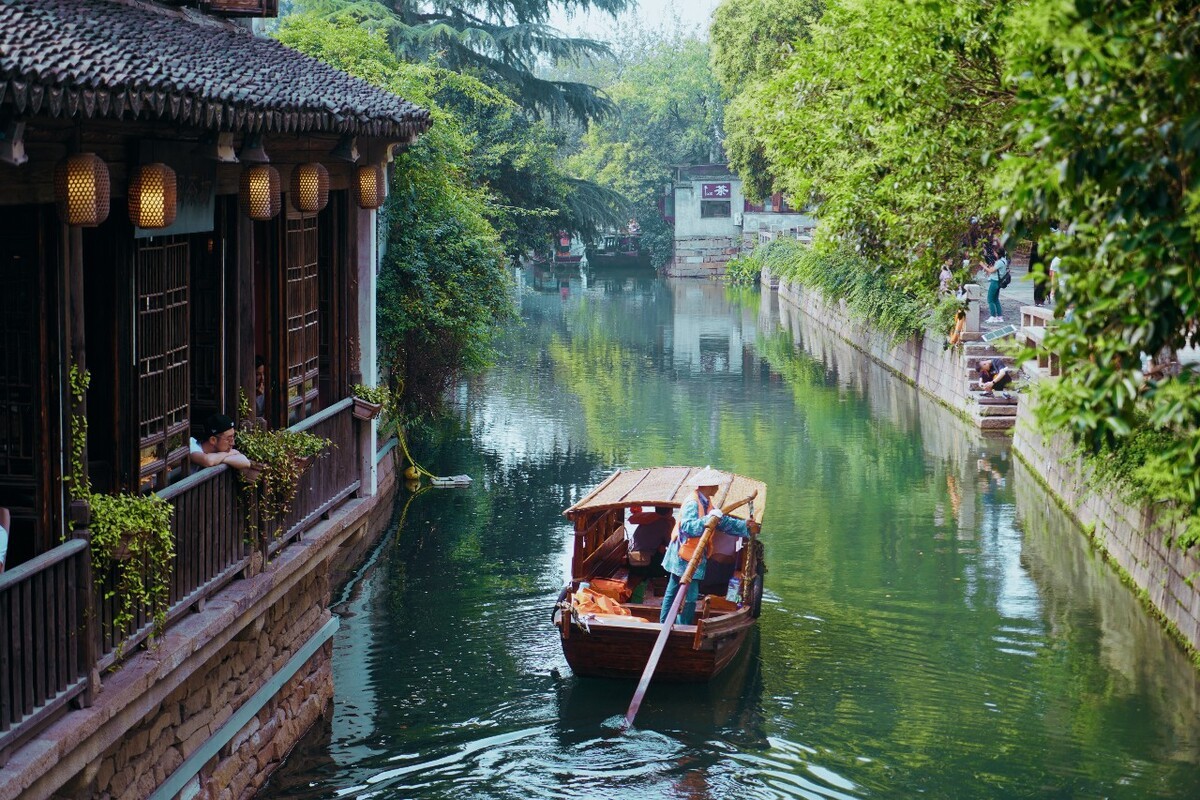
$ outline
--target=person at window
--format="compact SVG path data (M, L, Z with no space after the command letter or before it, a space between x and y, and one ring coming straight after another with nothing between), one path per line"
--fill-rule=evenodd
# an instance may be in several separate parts
M979 362L978 371L981 389L984 396L992 396L993 390L1000 391L1011 383L1012 379L1011 369L998 358L983 359Z
M264 357L260 355L256 355L255 360L255 412L257 417L264 418L266 377L265 362Z
M671 574L663 597L659 623L666 624L668 614L680 587L680 579L685 572L708 522L716 520L716 530L731 536L748 538L751 531L758 532L758 522L748 522L725 515L711 501L720 486L731 481L731 476L707 467L694 475L688 484L696 489L682 506L677 536L669 543L662 565ZM686 625L692 624L696 602L705 574L707 554L702 553L691 581L688 585L684 603L678 616L678 623Z
M4 571L7 558L7 552L9 541L9 532L11 528L11 519L9 510L4 507L0 507L0 574Z
M189 458L192 463L202 467L211 467L222 463L239 470L253 469L256 465L246 456L234 448L235 438L235 424L231 418L222 414L214 414L207 419L204 426L204 440L198 443L194 437L190 441L190 449Z

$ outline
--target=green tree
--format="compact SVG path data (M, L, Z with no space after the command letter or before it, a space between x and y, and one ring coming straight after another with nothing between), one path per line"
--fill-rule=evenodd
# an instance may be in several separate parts
M1191 515L1184 545L1200 541L1200 376L1193 369L1163 380L1146 381L1140 356L1200 345L1200 172L1200 71L1200 16L1195 2L1164 0L1074 1L1027 7L1021 15L1009 70L1018 88L1017 148L1002 161L1003 215L1010 230L1027 225L1030 219L1061 221L1064 235L1051 238L1067 278L1057 297L1061 310L1072 309L1069 318L1055 328L1047 343L1062 353L1063 377L1045 390L1039 409L1045 421L1097 450L1112 446L1143 425L1171 433L1171 444L1148 454L1140 471L1148 499L1176 501L1176 509Z
M751 199L760 199L774 192L772 174L755 121L753 98L757 96L762 86L788 63L797 43L808 38L810 26L820 17L824 7L823 0L724 0L714 13L710 30L714 74L730 104L726 109L726 132L725 147L731 167L743 178L745 191Z
M495 198L470 178L478 137L463 120L439 104L436 98L452 95L465 102L465 98L499 116L513 103L477 79L434 66L406 63L396 58L383 35L345 19L332 22L310 13L285 17L276 35L282 42L431 109L434 127L395 161L391 195L383 213L388 245L379 275L378 334L381 357L393 380L404 389L400 400L408 414L437 410L445 389L463 372L478 370L489 362L494 334L514 313L500 234L488 218Z
M602 68L595 76L616 105L616 114L590 123L581 137L579 149L567 161L567 170L576 176L612 190L627 198L643 229L643 242L649 245L656 267L666 262L671 253L672 232L659 215L657 203L665 184L672 179L676 165L715 162L722 160L723 103L711 68L707 43L692 35L641 33L617 45L617 68Z
M737 120L738 158L744 166L768 170L771 179L757 184L782 189L798 202L813 202L821 219L821 236L850 243L876 263L886 267L898 286L931 289L937 257L957 248L971 216L992 207L995 199L987 153L1006 150L1011 137L1005 126L1012 114L1013 90L1004 80L1003 53L1014 0L907 2L903 0L829 0L825 12L766 82L752 83L730 103Z
M608 47L599 41L565 36L547 24L552 5L568 11L598 10L614 15L633 5L629 0L491 0L461 0L457 2L424 2L420 0L298 0L297 6L333 19L347 18L385 32L395 53L406 60L419 62L432 61L451 70L474 74L498 84L524 107L553 117L568 116L585 121L611 112L611 103L591 85L567 80L550 80L537 76L535 69L539 60L582 59L609 56Z

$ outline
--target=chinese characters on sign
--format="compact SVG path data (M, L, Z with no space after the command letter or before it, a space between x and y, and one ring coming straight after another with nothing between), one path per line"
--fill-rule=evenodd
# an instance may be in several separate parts
M728 199L731 195L731 185L728 181L721 183L702 183L702 199Z

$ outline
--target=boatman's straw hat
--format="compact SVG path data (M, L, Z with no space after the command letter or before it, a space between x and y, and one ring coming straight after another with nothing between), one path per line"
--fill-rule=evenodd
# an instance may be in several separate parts
M696 487L711 486L720 486L731 482L732 478L729 474L712 469L709 465L697 472L688 481L688 485Z

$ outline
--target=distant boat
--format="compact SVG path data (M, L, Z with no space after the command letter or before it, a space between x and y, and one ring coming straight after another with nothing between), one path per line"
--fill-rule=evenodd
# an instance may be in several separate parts
M558 267L577 266L584 260L586 251L582 245L575 241L573 235L567 231L559 231L555 237L555 244L552 259L553 264Z
M651 579L656 599L632 603L626 591L630 565L625 522L638 519L632 508L681 507L694 490L686 481L698 468L681 466L615 472L589 494L564 512L575 528L570 580L559 596L553 615L565 657L577 675L636 679L642 674L662 626L658 621L666 578ZM694 625L674 624L654 675L655 681L707 682L730 664L743 646L760 613L765 569L761 542L753 535L737 553L734 576L740 583L733 599L727 599L725 586L715 595L700 594ZM730 512L737 518L761 521L765 505L766 485L759 481L737 475L712 498L718 507L758 492L753 504ZM605 603L613 613L601 613L580 606L579 593L582 585L618 595Z
M640 233L602 234L599 242L587 248L588 264L594 269L602 269L606 267L619 267L642 266L649 268L650 264L649 254L643 251Z

